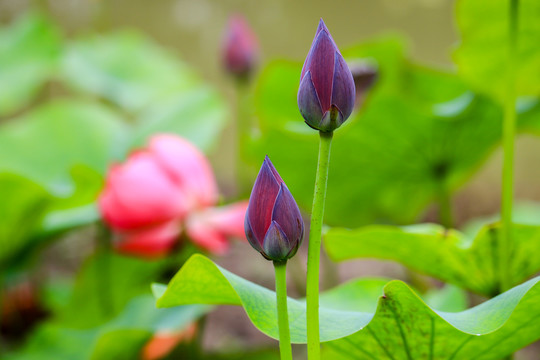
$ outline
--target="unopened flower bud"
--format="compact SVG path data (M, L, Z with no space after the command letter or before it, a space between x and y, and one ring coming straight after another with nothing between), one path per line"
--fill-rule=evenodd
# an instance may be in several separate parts
M298 105L305 122L312 128L325 132L332 132L344 123L353 111L355 100L355 87L352 75L347 65L324 23L321 18L313 43L304 64L301 74L300 85L298 93Z
M360 59L356 59L349 62L349 67L353 77L355 85L356 93L356 99L355 106L357 107L361 106L365 98L366 94L370 89L378 78L378 74L377 67L367 61Z
M303 239L304 225L299 209L292 195L267 156L263 163L254 185L245 218L245 232L249 243L267 259L279 262L285 261L295 255Z
M245 19L239 15L235 15L230 18L224 42L223 59L224 65L227 71L238 78L244 78L248 77L255 67L258 61L259 49L257 38Z

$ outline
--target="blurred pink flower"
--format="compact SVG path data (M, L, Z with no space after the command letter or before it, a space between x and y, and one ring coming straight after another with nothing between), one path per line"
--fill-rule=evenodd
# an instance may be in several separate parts
M213 172L205 156L193 145L186 140L174 135L161 134L151 138L147 147L131 154L125 163L111 166L106 181L105 187L99 197L98 204L104 219L113 229L120 239L115 248L120 252L147 257L156 257L164 255L172 250L184 228L189 237L197 245L211 252L222 254L228 247L228 237L243 237L243 218L248 203L243 202L223 207L215 208L218 198L218 192Z
M241 77L246 77L252 72L255 67L258 60L259 52L259 45L255 34L248 24L244 17L240 15L234 15L230 17L224 41L223 58L225 68L232 74Z
M191 323L186 329L179 331L159 331L153 335L153 336L145 345L142 350L141 356L142 360L156 360L164 358L172 352L176 346L183 342L187 343L193 340L196 336L198 327L196 323Z

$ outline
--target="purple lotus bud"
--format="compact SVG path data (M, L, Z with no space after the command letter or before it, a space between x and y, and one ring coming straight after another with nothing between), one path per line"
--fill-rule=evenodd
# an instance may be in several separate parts
M349 62L349 67L353 77L355 85L356 93L356 99L355 106L360 107L364 100L368 91L373 85L378 78L378 74L377 67L369 62L365 60L360 59L356 59Z
M324 23L321 19L313 42L302 69L298 94L298 105L305 122L312 128L325 132L331 132L340 126L349 117L353 110L355 99L355 87L353 78L347 65Z
M224 65L228 72L240 78L244 78L249 76L258 61L259 49L257 38L245 19L239 15L235 15L230 17L224 42L223 55L223 59Z
M267 156L260 170L252 190L244 224L246 236L251 246L262 254L266 259L280 262L285 261L295 255L303 239L304 229L304 224L298 207L292 195Z

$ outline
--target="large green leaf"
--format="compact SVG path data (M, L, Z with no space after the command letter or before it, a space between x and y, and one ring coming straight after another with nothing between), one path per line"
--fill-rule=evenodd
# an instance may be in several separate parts
M186 91L169 96L153 103L151 107L141 113L137 121L133 142L136 146L143 144L150 135L164 132L177 134L189 140L199 148L205 151L211 150L226 122L228 112L223 99L213 90L205 86L198 86Z
M535 278L473 308L460 312L451 313L435 311L429 308L403 282L393 281L384 287L384 296L379 299L377 311L373 319L366 328L346 338L326 344L334 351L326 354L328 359L369 359L410 360L414 359L447 360L494 360L503 358L508 355L540 338L539 312L540 288L537 284L540 278Z
M339 357L329 357L329 359L343 358L360 359L498 359L540 338L540 287L536 285L540 278L535 278L504 293L476 307L460 312L443 312L430 309L404 282L392 281L383 286L384 280L355 280L321 295L320 307L321 339L335 349L341 349ZM201 255L194 255L180 270L166 288L161 285L153 285L158 307L167 307L189 304L217 304L242 306L255 326L270 337L278 338L275 293L229 272ZM288 298L291 340L296 343L306 342L305 301ZM344 336L343 340L332 341Z
M507 75L510 68L508 63L509 41L509 22L510 0L499 1L485 0L458 0L456 7L457 24L461 37L461 42L454 55L461 76L477 90L489 94L502 101L507 91ZM538 43L540 36L540 2L533 0L519 0L518 23L517 62L512 68L517 77L517 87L518 95L540 95L540 50Z
M59 31L49 20L38 14L30 13L18 19L9 27L0 28L0 116L14 112L30 102L35 96L38 91L54 74L61 48Z
M370 58L379 65L380 78L366 100L364 108L357 112L335 133L332 145L325 218L328 223L351 226L376 222L387 222L412 223L425 206L440 197L443 192L451 193L464 183L484 161L500 141L502 113L498 106L487 97L472 94L454 74L422 68L409 64L404 58L402 47L394 39L362 45L343 53L350 58ZM264 70L258 83L256 107L262 133L245 146L245 151L257 165L268 154L303 209L310 209L318 149L318 134L304 124L297 107L296 97L301 64L273 62ZM532 131L539 120L538 103L530 102L520 107L520 126Z
M80 40L69 45L63 60L64 79L71 85L76 88L102 97L129 111L135 111L145 108L161 97L189 89L198 84L197 79L189 69L172 55L137 32L119 32L102 36L95 36Z
M185 137L204 150L208 150L214 142L225 124L227 112L223 99L213 90L204 85L196 74L171 53L136 32L119 32L100 37L95 36L72 43L69 47L63 61L64 77L69 84L77 89L97 95L134 114L137 126L132 143L139 146L144 144L149 136L158 132L171 132Z
M324 236L325 247L330 257L337 262L357 258L377 258L397 261L413 269L489 297L498 293L500 273L496 248L500 229L499 224L486 225L472 238L454 230L448 230L436 224L421 224L403 227L375 225L352 230L337 228L330 229ZM540 270L540 256L536 256L536 249L540 240L540 226L514 224L512 231L513 242L510 259L509 271L512 285L516 285Z
M179 331L209 311L212 307L201 305L192 305L179 307L172 309L155 309L153 296L148 295L142 295L132 299L127 305L122 312L108 322L100 326L88 329L82 329L72 328L61 323L52 322L40 327L31 336L27 344L19 351L6 356L6 360L44 360L48 359L63 360L89 360L93 359L106 360L124 360L139 358L140 352L144 344L157 332L169 333Z
M204 256L196 254L189 259L171 281L167 288L162 285L154 285L154 293L158 298L157 307L168 307L180 305L198 304L240 305L244 307L250 319L257 328L269 336L274 338L278 337L275 293L265 288L244 279L223 269ZM369 280L350 283L321 297L321 328L321 341L328 341L352 334L370 321L377 297L381 294L381 290L386 281L382 280ZM291 338L293 342L302 343L306 342L306 330L305 301L289 299L289 319L291 327ZM354 301L353 294L362 294L365 301ZM272 264L268 263L268 270L272 271ZM352 309L358 310L352 313Z
M102 106L90 103L64 100L59 100L43 106L24 116L14 120L0 127L0 170L20 174L44 186L59 197L69 197L74 190L74 185L70 173L75 166L84 165L103 175L111 159L119 158L125 153L128 129L114 113Z

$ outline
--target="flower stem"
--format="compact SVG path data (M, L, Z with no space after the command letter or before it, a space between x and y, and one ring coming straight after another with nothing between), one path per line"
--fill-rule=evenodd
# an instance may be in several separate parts
M516 115L515 107L516 105L516 92L515 75L518 16L518 0L510 0L509 15L509 38L507 76L507 91L504 106L503 135L503 146L504 154L502 180L502 194L501 217L502 223L501 236L499 237L498 254L500 263L499 267L501 271L499 292L501 293L507 290L511 287L509 265L512 237L512 212L514 191L513 187L514 179L514 146Z
M281 360L292 360L292 350L291 346L289 325L287 303L286 269L287 261L279 262L274 261L275 275L278 321L280 354Z
M439 218L440 224L449 229L453 227L454 222L452 213L452 209L451 196L449 192L445 183L441 183L439 190Z
M306 290L307 312L307 336L308 358L312 360L320 359L319 315L319 270L322 228L324 213L331 144L333 132L320 132L320 141L318 162L314 193L310 226L307 271L307 283Z
M257 175L257 170L250 165L245 153L245 148L249 146L248 144L252 136L254 129L254 125L252 119L252 95L250 91L250 84L244 79L238 79L236 82L236 156L236 180L239 190L237 195L241 197L249 196L251 190L253 178Z
M101 309L103 316L109 316L114 312L114 308L112 296L112 286L110 278L111 274L110 266L111 256L111 235L109 231L102 222L97 224L96 247L96 259L97 261L95 265L97 274L98 284L97 292L99 299Z

